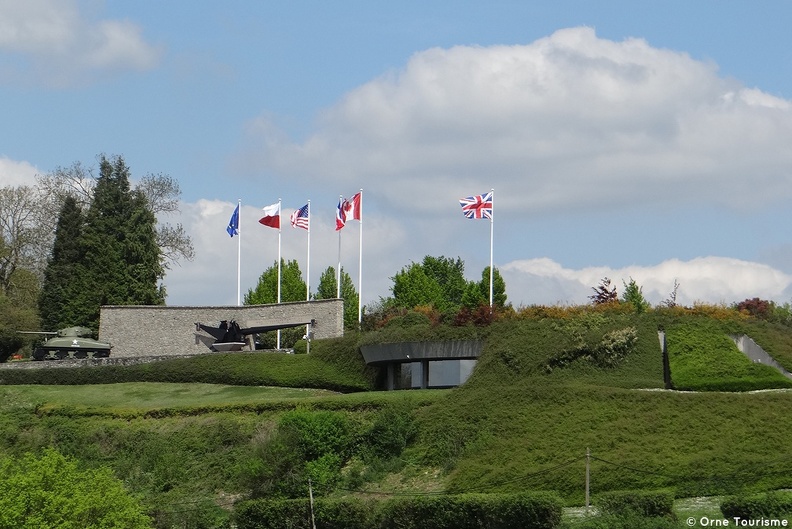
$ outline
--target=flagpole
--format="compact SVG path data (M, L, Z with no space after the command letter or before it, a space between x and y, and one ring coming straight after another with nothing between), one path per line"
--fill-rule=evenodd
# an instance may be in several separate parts
M493 277L494 273L493 268L493 246L494 224L494 189L495 188L491 189L492 199L492 212L491 216L490 245L490 266L489 289L489 297L491 312L493 307Z
M311 239L310 235L311 233L310 226L311 222L310 203L309 199L307 203L308 207L308 240L307 245L306 284L306 301L310 301L310 243Z
M310 245L311 223L310 200L308 200L307 205L308 224L307 245L306 283L306 301L310 301ZM306 324L306 354L310 354L311 328L311 324Z
M238 230L238 252L237 275L237 306L241 306L241 230ZM238 205L237 207L240 214L238 215L241 216L241 199L238 199ZM237 221L239 224L239 218L238 216Z
M361 187L360 192L360 200L359 223L360 221L359 230L359 271L358 294L358 321L359 327L362 322L362 271L362 257L363 235L363 220L362 213L363 191Z
M338 254L337 279L337 298L341 298L341 230L337 228L338 234ZM343 195L339 195L339 207L342 207Z
M277 303L280 304L281 302L281 198L279 198L278 203L278 263L277 272L278 276L277 295ZM277 342L276 347L279 351L280 347L280 337L281 339L280 328L277 331Z

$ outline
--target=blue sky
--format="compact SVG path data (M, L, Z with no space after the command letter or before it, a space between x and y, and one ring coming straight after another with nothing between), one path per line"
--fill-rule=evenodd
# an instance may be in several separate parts
M172 268L165 279L171 305L236 303L236 243L224 231L237 200L242 199L242 290L253 287L259 274L277 259L277 231L256 224L262 208L282 198L284 214L312 200L311 285L326 267L337 265L339 239L333 228L336 199L364 190L362 299L367 303L389 294L390 276L426 255L462 257L469 279L477 279L489 261L489 224L463 218L456 199L495 189L494 261L506 279L509 298L515 305L583 303L602 277L610 277L618 288L632 276L653 304L667 298L677 280L679 302L730 303L754 296L792 302L792 252L789 203L792 198L792 39L792 5L784 1L572 2L202 2L120 2L52 0L0 1L0 102L5 124L0 131L0 186L33 183L34 176L77 161L92 166L98 153L123 155L135 176L166 172L182 184L182 214L163 220L183 223L195 242L196 259ZM357 284L359 225L353 221L341 232L342 264ZM306 233L286 227L282 233L282 255L306 268Z

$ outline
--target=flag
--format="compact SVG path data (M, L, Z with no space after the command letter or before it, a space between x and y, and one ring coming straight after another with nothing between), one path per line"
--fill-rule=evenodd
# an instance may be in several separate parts
M470 219L492 219L493 213L493 192L489 192L484 194L464 198L459 200L464 216Z
M299 209L294 211L291 215L290 219L292 227L297 228L301 228L307 230L309 229L309 205L307 204Z
M340 230L345 226L346 220L346 216L345 212L344 207L345 200L343 198L339 198L337 209L336 220L336 231Z
M265 216L260 219L259 223L272 228L280 229L280 202L264 207L263 209Z
M344 200L344 204L343 204L345 219L362 220L361 209L361 200L362 196L360 192L348 200Z
M232 237L239 234L239 203L233 213L226 229L230 236Z

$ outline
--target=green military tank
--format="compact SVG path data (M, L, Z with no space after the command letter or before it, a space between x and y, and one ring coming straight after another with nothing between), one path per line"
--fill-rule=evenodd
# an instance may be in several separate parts
M91 329L84 327L69 327L53 332L27 332L36 334L55 335L40 346L35 348L32 356L33 360L61 360L67 358L101 358L108 357L112 348L111 344L98 341L91 338L92 333Z

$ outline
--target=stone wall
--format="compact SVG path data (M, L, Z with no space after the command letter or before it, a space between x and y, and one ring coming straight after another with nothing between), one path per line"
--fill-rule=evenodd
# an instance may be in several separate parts
M111 357L172 356L190 354L201 354L210 352L206 344L209 335L203 331L196 331L196 322L217 327L222 320L234 320L242 327L295 323L316 320L312 330L314 339L330 338L343 336L343 299L309 301L267 305L194 307L168 306L102 306L100 316L99 340L113 344Z

